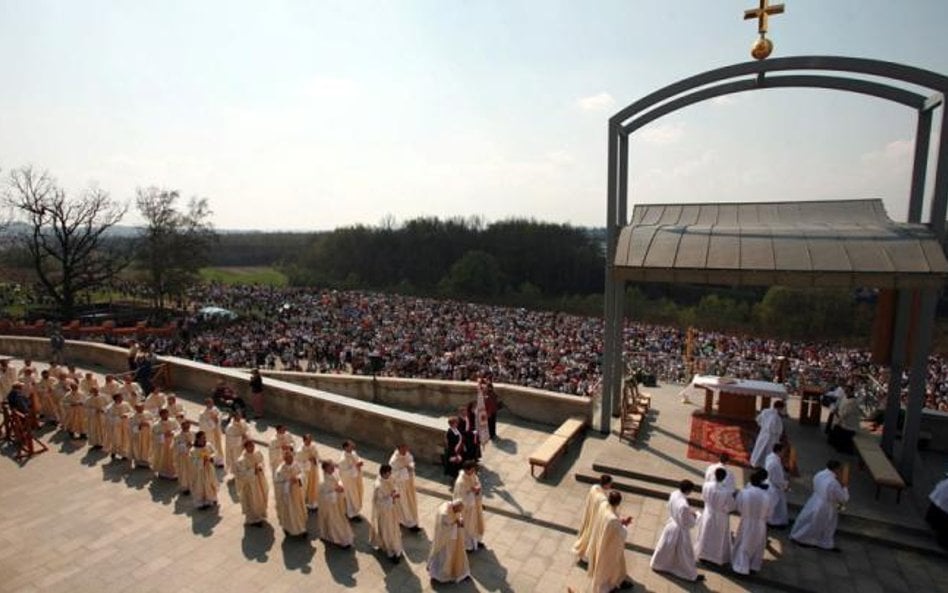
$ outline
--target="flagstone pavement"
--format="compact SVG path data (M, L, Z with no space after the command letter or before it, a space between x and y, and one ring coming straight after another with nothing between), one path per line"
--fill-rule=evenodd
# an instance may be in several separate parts
M451 491L436 467L419 463L419 504L424 534L404 533L407 560L396 566L367 546L367 523L356 524L357 545L350 552L329 548L316 538L315 518L311 517L309 538L283 538L271 499L270 528L244 527L231 483L222 483L220 511L195 511L187 497L176 496L174 485L83 446L49 430L42 438L51 448L19 467L7 454L0 458L0 592L189 592L388 591L392 592L441 591L560 592L568 587L585 592L589 579L570 553L578 515L587 486L576 483L567 467L602 448L604 439L589 438L563 461L564 468L543 483L530 477L525 457L544 436L544 426L500 424L503 439L485 451L486 549L470 555L473 580L459 584L437 585L428 581L425 566L435 510ZM929 591L948 593L948 563L945 558L888 549L883 543L841 539L842 554L823 553L787 545L786 533L773 532L764 567L757 579L743 579L726 571L705 571L707 582L687 583L650 571L648 559L665 518L664 501L626 494L621 512L635 516L627 547L628 568L638 590L659 593L679 591L762 592L778 591L849 592ZM340 436L315 432L316 441L324 458L338 456ZM390 453L360 443L370 477ZM269 440L271 425L263 420L255 424L258 439ZM189 417L196 417L198 396L184 393ZM298 435L306 428L291 424L291 431Z

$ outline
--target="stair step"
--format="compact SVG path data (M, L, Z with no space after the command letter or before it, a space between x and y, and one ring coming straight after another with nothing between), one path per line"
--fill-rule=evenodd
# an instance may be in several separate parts
M877 543L881 541L893 548L932 556L945 557L945 552L938 546L930 532L921 529L845 514L840 514L837 533L853 538ZM582 470L575 472L574 476L577 482L592 484L598 483L601 474L605 473L613 476L613 488L619 491L666 501L672 489L678 487L678 481L659 476L654 476L594 462L592 471ZM700 497L690 496L689 501L694 508L703 508L703 501ZM789 508L798 512L802 506L794 503L788 503Z

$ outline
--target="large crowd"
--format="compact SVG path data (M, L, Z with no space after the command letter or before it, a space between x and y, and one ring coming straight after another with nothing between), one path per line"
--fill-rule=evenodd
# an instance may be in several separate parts
M471 380L490 375L494 381L589 397L599 389L602 353L603 322L599 318L517 308L362 291L242 285L203 284L190 291L184 305L191 311L175 338L157 339L150 345L155 352L231 367L254 367L328 373L341 372L455 380ZM787 359L786 381L795 389L803 384L818 384L828 389L853 382L870 401L883 396L888 379L887 368L872 364L868 350L821 342L801 342L697 330L689 343L688 332L675 327L626 322L623 345L627 368L653 374L658 381L688 383L692 371L746 378L774 379L780 356ZM948 359L937 354L930 357L926 407L948 411ZM198 311L209 304L238 313L235 322L202 317ZM901 380L907 390L907 374Z

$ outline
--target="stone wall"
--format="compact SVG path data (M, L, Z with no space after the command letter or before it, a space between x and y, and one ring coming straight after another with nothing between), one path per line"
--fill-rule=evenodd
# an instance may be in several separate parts
M441 422L425 416L345 396L270 378L265 381L265 391L267 414L292 420L357 441L392 450L401 442L409 443L417 459L439 463L445 428ZM244 371L223 368L173 357L160 357L158 362L170 365L172 382L175 387L195 393L210 393L217 381L222 378L237 386L243 395L250 376ZM93 365L118 372L127 370L126 349L90 342L68 341L64 353L67 361L81 365ZM51 355L47 339L9 336L0 336L0 355L48 361Z
M477 397L476 383L468 382L346 375L342 374L323 374L277 371L262 371L263 376L345 395L363 401L377 403L403 410L427 410L445 414L452 413ZM534 422L556 426L572 416L589 417L591 400L587 398L556 393L506 384L495 384L495 391L507 411L518 417Z

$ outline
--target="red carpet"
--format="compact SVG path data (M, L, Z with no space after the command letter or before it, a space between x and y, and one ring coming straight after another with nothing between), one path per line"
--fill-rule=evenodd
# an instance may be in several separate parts
M697 414L692 417L691 431L687 454L688 458L712 462L717 461L721 453L726 453L730 456L732 464L749 467L749 458L753 448L758 428L755 421L747 421Z
M758 429L757 422L696 414L692 418L691 433L686 456L692 459L713 462L718 461L720 453L727 453L730 457L732 465L750 467L749 459L754 446ZM788 449L785 441L785 451L782 457L784 466L792 476L800 476L795 454L791 453L792 446Z

